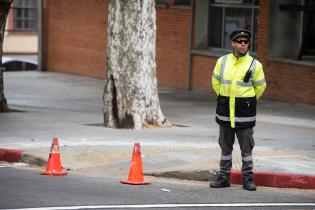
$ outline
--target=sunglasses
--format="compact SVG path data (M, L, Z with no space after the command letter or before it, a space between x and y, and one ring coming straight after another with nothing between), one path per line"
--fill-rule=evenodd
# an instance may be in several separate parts
M248 44L249 42L249 40L237 40L233 41L239 44L243 44L241 43Z

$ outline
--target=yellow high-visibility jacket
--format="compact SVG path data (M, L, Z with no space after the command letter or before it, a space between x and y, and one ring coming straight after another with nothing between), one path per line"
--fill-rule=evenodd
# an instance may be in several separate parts
M257 99L261 97L266 87L266 83L262 65L258 60L254 59L248 54L238 58L231 53L219 58L214 69L212 76L212 86L216 94L218 95L216 113L216 119L217 123L225 127L240 128L246 128L255 126L256 118L256 111ZM243 81L246 72L250 69L252 72L250 79L247 83Z

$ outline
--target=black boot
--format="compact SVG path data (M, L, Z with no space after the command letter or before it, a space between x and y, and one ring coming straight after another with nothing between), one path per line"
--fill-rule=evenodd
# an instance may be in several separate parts
M224 178L221 176L219 176L214 182L210 183L210 188L219 188L230 187L230 185L229 178Z
M246 190L251 191L256 191L256 185L253 179L251 178L247 180L244 180L243 184L243 188Z

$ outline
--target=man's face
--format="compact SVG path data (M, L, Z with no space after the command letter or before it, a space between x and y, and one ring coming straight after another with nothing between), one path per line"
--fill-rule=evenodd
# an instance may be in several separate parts
M244 55L248 52L249 48L249 40L245 37L240 37L238 38L233 41L232 42L232 46L235 51L238 55Z

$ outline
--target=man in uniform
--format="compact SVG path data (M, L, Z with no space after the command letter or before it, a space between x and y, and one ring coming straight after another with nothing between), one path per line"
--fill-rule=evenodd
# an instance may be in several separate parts
M253 163L252 150L254 146L253 131L256 120L256 109L257 101L262 95L266 87L266 84L262 64L257 60L249 55L251 32L242 29L233 31L229 36L232 42L233 52L219 58L214 69L212 77L212 85L215 92L218 96L217 100L216 117L216 121L219 125L219 143L221 150L220 170L218 178L214 182L210 184L210 188L217 188L230 187L229 177L232 166L232 152L236 134L240 146L242 159L243 188L252 191L256 191L256 186L253 177Z

